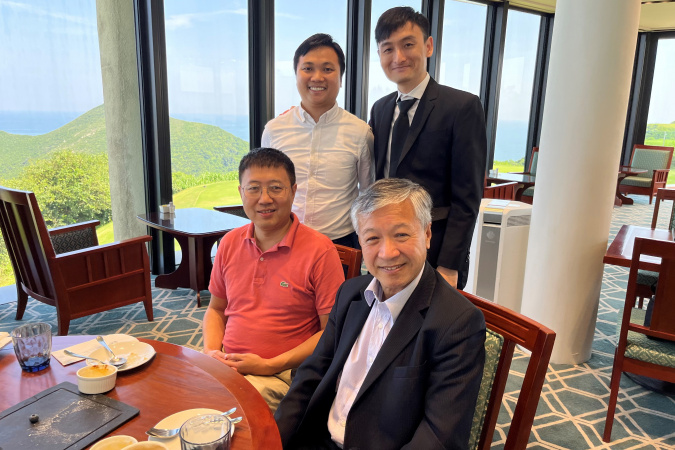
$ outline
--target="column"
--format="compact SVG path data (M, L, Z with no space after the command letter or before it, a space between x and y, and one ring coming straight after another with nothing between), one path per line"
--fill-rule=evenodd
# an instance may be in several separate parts
M116 241L146 234L146 228L136 219L136 215L145 213L145 188L143 164L141 123L133 0L111 1L97 0L97 17L102 75L112 208L112 216L114 224L114 235Z
M521 312L557 332L551 363L578 364L590 358L603 272L603 258L607 245L628 102L640 12L640 0L558 0L556 7L539 157Z

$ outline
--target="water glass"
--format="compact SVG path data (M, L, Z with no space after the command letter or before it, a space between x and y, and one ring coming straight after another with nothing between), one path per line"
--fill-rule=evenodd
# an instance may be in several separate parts
M10 335L12 339L15 353L18 361L22 369L27 372L36 372L49 367L52 342L51 326L47 323L39 322L23 325L13 330Z
M226 450L230 449L231 435L231 429L232 425L227 417L221 415L211 414L192 417L182 425L180 432L181 450Z

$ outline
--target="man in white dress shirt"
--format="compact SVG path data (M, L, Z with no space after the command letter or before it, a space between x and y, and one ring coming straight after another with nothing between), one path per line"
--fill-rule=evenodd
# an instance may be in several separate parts
M336 101L345 67L344 53L338 44L328 34L315 34L303 42L295 52L294 61L297 88L301 98L301 105L270 121L266 126L262 136L262 146L279 149L289 156L296 168L297 188L293 210L301 222L329 237L334 243L358 248L358 241L349 217L349 210L354 198L374 181L373 155L373 136L368 124L338 106Z
M485 322L481 311L455 290L426 260L426 252L431 240L431 197L420 185L406 179L389 178L377 181L356 199L350 212L362 247L364 260L370 274L348 280L341 286L323 334L313 353L299 368L290 389L275 414L284 449L430 449L434 448L467 449L473 416L484 364Z

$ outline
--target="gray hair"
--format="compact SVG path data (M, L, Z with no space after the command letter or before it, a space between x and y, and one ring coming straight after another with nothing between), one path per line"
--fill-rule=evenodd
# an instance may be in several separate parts
M377 210L388 205L401 203L406 200L410 200L413 206L416 217L420 222L424 230L431 222L431 211L433 204L430 196L426 190L420 185L407 179L391 178L379 180L370 186L356 198L351 207L350 214L351 220L355 230L359 234L359 225L358 220L359 216L372 213Z

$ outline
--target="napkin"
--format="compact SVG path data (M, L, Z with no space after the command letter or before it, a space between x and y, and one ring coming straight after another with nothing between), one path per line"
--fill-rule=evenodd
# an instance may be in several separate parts
M0 332L0 349L1 349L6 345L12 341L11 336L10 338L9 333L5 332Z
M77 344L62 350L53 351L51 355L60 362L64 366L84 360L81 358L73 357L63 353L66 349L75 353L83 355L89 355L96 350L101 347L100 343L94 339L78 344ZM132 336L123 334L115 334L104 336L105 340L108 345L115 344L120 342L137 341L139 340Z

